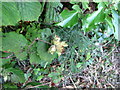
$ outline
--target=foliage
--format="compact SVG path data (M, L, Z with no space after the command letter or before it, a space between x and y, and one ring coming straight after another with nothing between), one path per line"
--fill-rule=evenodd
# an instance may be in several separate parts
M3 2L1 3L2 5L2 12L1 10L2 14L2 25L14 25L19 21L21 20L26 21L31 21L38 20L39 15L41 14L43 9L44 4L45 3L41 4L38 2ZM10 18L13 17L15 18Z
M119 45L119 40L120 40L118 27L119 23L119 14L120 10L119 9L120 3L118 2L112 3L114 2L97 2L94 0L94 2L69 2L70 7L65 8L63 2L1 2L2 8L2 30L0 30L0 34L1 34L0 38L2 39L2 44L0 44L0 54L3 54L0 58L1 63L0 64L1 69L0 70L1 73L0 78L2 78L4 82L2 82L4 88L21 88L25 89L34 88L39 88L62 87L73 84L71 85L75 88L84 88L82 87L91 88L96 88L117 87L114 83L114 79L116 75L115 69L111 69L116 65L112 62L112 55L114 51Z
M44 22L47 23L54 23L58 22L62 20L61 15L60 17L59 12L63 6L60 2L48 2L46 6L46 10ZM58 1L59 1L60 0L58 0Z
M67 27L71 27L77 23L78 21L78 13L75 11L71 11L65 10L61 13L61 17L62 16L64 20L61 22L56 25ZM74 23L73 24L73 22L74 22Z

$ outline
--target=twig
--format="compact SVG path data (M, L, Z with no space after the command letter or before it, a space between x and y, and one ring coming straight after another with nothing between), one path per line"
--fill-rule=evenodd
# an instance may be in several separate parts
M112 52L115 52L113 51L117 48L116 46L113 50L106 55L105 56L109 56ZM103 56L103 57L104 57L104 56Z
M37 38L35 39L34 40L28 47L29 48L36 42Z
M70 75L70 80L71 80L75 88L77 88L74 82L71 77Z
M5 59L13 58L14 57L10 57L14 54L13 53L8 56L6 57L0 57L0 58Z
M101 46L106 46L107 45L112 41L114 37L112 37L112 39L103 45Z
M39 38L35 38L33 42L28 46L30 48L37 40L41 41L50 45L52 45L52 44L46 41L42 40Z
M34 86L26 87L25 89L31 88L35 88L41 86L47 85L51 83L52 82L47 82L49 83L46 83Z
M72 78L71 77L70 75L70 80L71 80L76 90L77 90L77 87L74 82Z
M111 83L107 81L108 84L113 88L115 88Z
M53 44L46 41L42 40L38 38L38 40L48 44L51 45Z

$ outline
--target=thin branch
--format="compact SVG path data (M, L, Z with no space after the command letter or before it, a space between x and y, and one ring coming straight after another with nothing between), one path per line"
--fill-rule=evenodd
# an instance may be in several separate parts
M38 38L38 40L48 44L51 45L53 44L46 41L42 40Z
M77 87L71 77L70 75L70 80L71 80L75 88L77 88Z
M41 41L50 45L51 45L53 44L46 41L42 40L39 38L35 38L33 42L28 46L30 48L37 40Z
M26 87L25 89L31 88L35 88L41 86L47 85L51 83L52 82L47 82L49 83L46 83L34 86Z
M0 57L0 58L5 59L13 58L15 56L11 57L13 54L14 53L10 54L9 56L5 57Z
M114 38L113 36L112 39L103 45L101 46L105 46L109 44Z
M70 80L71 80L75 88L77 89L77 87L74 82L72 78L71 77L70 75ZM71 72L71 74L72 74L72 73Z
M28 47L29 48L36 42L37 38L35 39L34 40Z
M115 86L111 84L111 83L107 81L108 84L113 88L115 88Z

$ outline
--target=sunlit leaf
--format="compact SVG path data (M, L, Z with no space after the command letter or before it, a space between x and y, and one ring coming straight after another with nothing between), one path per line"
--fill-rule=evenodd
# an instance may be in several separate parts
M120 40L120 32L119 28L120 22L120 17L116 11L114 10L112 10L112 12L113 20L112 20L115 30L114 34L116 39Z
M103 12L104 10L105 9L101 6L103 5L99 6L98 10L93 12L93 13L88 15L86 19L86 22L84 18L82 29L88 31L89 31L95 28L95 24L96 25L99 23L104 22L105 17L105 13Z
M78 19L78 12L76 11L72 11L64 10L61 14L61 15L64 20L57 24L58 26L67 27L71 27L75 25L76 23L77 25Z
M87 52L86 60L89 60L91 57L90 51L88 54Z

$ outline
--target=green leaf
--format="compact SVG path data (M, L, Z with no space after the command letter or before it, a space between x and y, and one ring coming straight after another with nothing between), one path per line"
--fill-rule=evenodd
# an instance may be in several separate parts
M114 34L115 38L119 40L120 40L120 32L119 28L120 24L120 17L116 11L114 10L112 10L112 14L113 18L112 21L115 29Z
M62 77L58 76L60 77L56 77L53 79L53 83L59 83L61 81Z
M2 25L15 25L17 21L18 22L20 19L19 11L17 9L16 3L14 2L3 2L1 3L2 5L2 10L1 8L2 12L1 10L2 14Z
M14 68L10 67L12 68L7 68L6 71L7 72L11 73L9 72L13 73L11 75L11 81L15 83L19 83L17 82L24 83L25 81L25 79L23 71L20 70L16 68Z
M80 5L73 5L72 8L78 12L81 12L81 10L79 6Z
M70 1L71 4L76 4L80 2L75 2L71 0Z
M26 73L24 74L26 81L27 81L32 74L30 73Z
M5 88L11 89L9 88L14 89L16 88L17 90L17 86L12 83L8 82L6 83L4 83L3 86Z
M38 76L36 80L38 81L42 79L42 78L45 76L41 75L39 76Z
M35 53L31 53L30 56L30 63L33 64L40 64L41 63L41 59L40 59L39 55L38 55Z
M75 64L73 59L71 59L70 62L70 67L72 72L75 73L77 72L77 68Z
M27 52L25 51L21 52L15 52L15 56L19 59L22 60L26 60L27 58Z
M120 2L118 2L118 11L120 11Z
M77 25L78 19L78 12L73 10L74 11L65 10L61 13L61 17L62 16L64 20L57 24L58 26L67 27L71 27L75 25L76 23Z
M82 28L83 30L90 31L90 30L95 28L95 24L96 25L99 23L104 22L105 17L105 13L103 13L104 10L102 6L100 7L99 7L98 11L93 12L93 13L88 15L86 19L86 20L83 21L84 24Z
M14 25L19 21L21 20L26 21L31 21L38 20L39 15L42 13L42 8L43 8L41 4L39 3L41 2L2 2L2 24L5 25ZM23 0L19 0L21 1Z
M18 34L14 32L9 32L11 33L6 33L4 38L3 36L2 44L3 50L4 51L17 52L19 52L26 46L27 42L26 38L22 35L20 34Z
M60 75L62 75L58 72L51 72L48 76L52 78L56 77Z
M39 1L37 2L32 2L28 1L30 2L16 2L18 11L19 11L20 17L21 20L25 21L29 21L38 20L38 18L40 15L42 11L42 7L43 8ZM21 0L21 1L22 1L23 0Z
M95 12L88 17L87 20L89 24L94 24L96 22L97 23L101 21L97 19L99 18L102 18L101 14L102 16L101 11L103 14L102 9L103 11L103 7L101 7L98 9L99 10Z
M60 82L62 78L62 76L59 76L62 74L59 72L51 72L48 76L52 78L53 82L56 83Z
M1 41L0 46L0 51L2 51L2 36L3 34L1 28L0 29L0 43Z
M51 29L47 28L43 29L41 32L41 36L42 40L48 40L49 38L52 34Z
M46 5L46 9L45 18L44 22L46 23L50 23L59 22L62 20L61 15L60 17L59 13L61 10L63 6L59 1L61 0L57 0L57 2L47 2Z
M0 67L1 67L6 64L10 62L11 58L5 59L0 58ZM0 52L0 55L3 57L7 57L12 54L10 53L4 53Z
M0 43L1 41L0 46L0 51L2 51L2 36L3 34L1 28L0 29Z
M40 56L41 60L43 60L47 62L51 63L51 62L56 56L56 54L53 54L53 55L49 53L48 54L48 50L50 46L47 44L43 42L39 41L38 41L36 46L37 48L38 55Z
M31 42L35 40L34 39L40 36L40 33L37 31L41 31L38 27L37 29L34 23L31 28L31 26L27 26L26 31L27 29L27 32L25 36L27 36L25 37L31 41Z
M108 15L105 19L108 24L112 30L113 29L114 29L112 21L112 18L109 16Z
M89 9L89 2L82 2L82 7L85 9Z
M90 51L89 53L88 51L86 58L86 60L89 60L91 57Z
M98 9L102 7L105 8L106 8L106 3L104 2L100 2L97 7Z
M81 67L83 63L77 63L76 67L79 68Z

